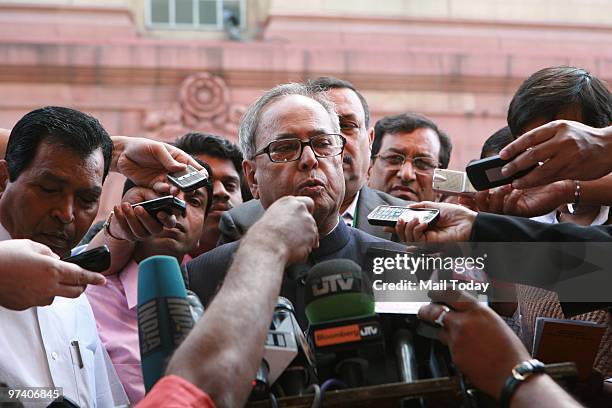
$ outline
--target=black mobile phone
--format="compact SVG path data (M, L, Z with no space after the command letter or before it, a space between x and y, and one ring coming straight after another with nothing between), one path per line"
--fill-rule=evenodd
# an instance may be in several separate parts
M525 175L537 166L518 172L509 177L502 176L501 168L511 161L501 159L499 155L498 155L487 158L474 161L466 166L466 172L471 183L476 190L480 191L504 185L509 184L514 180Z
M409 220L413 218L419 218L420 222L425 222L432 224L439 218L439 210L426 208L410 208L399 206L380 205L373 210L367 217L368 221L371 225L386 226L394 227L400 217L403 219Z
M172 173L167 175L168 180L173 184L180 188L184 192L189 192L197 189L205 185L209 177L208 171L204 168L200 171L196 169L189 164L186 169L183 171Z
M79 254L61 259L65 262L73 263L85 269L96 272L101 272L106 270L110 267L111 261L111 255L108 246L105 245L83 252Z
M166 196L150 200L134 204L132 204L132 207L140 206L144 208L153 218L157 219L156 215L159 212L165 212L169 214L173 214L177 213L184 216L186 211L186 205L185 201L171 195Z

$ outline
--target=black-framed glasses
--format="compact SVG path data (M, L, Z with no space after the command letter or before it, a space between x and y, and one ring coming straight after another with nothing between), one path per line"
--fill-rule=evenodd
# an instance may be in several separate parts
M410 161L415 171L415 172L423 174L431 174L440 164L433 158L426 156L420 156L411 158L400 154L390 154L388 155L376 155L372 158L379 158L384 164L387 169L392 170L398 170L408 161Z
M254 157L261 155L266 153L272 162L282 163L300 160L305 146L310 146L316 157L321 158L331 157L340 155L343 151L346 140L341 134L320 134L307 141L303 141L297 138L292 138L275 140L269 143L266 147L255 153Z

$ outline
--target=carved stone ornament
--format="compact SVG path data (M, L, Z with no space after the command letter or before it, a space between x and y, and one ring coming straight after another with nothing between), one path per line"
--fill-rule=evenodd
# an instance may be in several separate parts
M146 136L157 140L172 141L184 134L191 131L211 133L223 136L229 140L236 141L239 121L246 108L242 105L232 104L227 86L222 77L203 72L191 75L182 82L178 94L178 102L174 102L168 109L146 112L142 124L146 132Z

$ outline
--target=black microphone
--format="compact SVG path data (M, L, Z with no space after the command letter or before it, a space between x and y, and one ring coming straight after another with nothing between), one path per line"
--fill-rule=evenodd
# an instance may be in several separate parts
M320 382L333 378L341 380L350 387L387 383L390 378L396 379L397 375L390 375L385 358L385 342L379 317L374 311L374 299L370 282L362 273L360 266L351 260L343 259L335 259L322 262L316 265L309 271L305 284L305 312L309 322L309 339L315 351L317 370Z

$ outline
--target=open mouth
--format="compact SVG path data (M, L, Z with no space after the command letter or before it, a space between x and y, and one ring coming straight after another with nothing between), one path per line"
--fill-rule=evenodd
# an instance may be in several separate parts
M320 180L315 178L311 178L299 184L297 191L301 194L305 195L316 194L320 193L321 191L325 189L325 184Z

